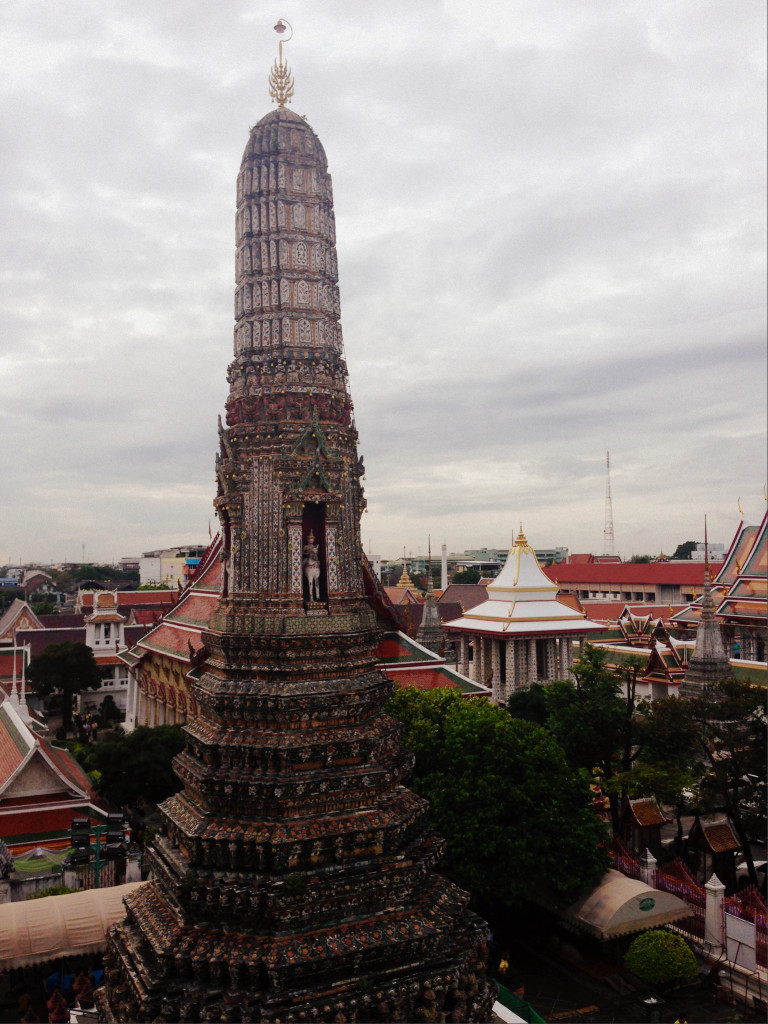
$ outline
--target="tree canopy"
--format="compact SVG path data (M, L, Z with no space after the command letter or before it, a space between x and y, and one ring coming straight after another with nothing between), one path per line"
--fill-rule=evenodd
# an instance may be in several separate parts
M486 904L498 901L509 907L520 906L535 890L556 905L566 905L600 880L607 866L606 829L593 813L587 780L570 770L559 747L547 731L531 723L514 719L502 708L446 690L423 692L410 688L397 691L384 709L405 724L403 744L415 754L415 767L409 786L430 802L429 821L447 840L448 850L440 869Z
M701 810L710 809L705 805L723 806L733 825L747 864L751 883L758 885L749 838L764 837L766 828L766 773L767 747L765 689L731 677L688 701L689 712L696 726L694 737L697 750L707 765L711 787L699 787Z
M27 678L35 691L42 696L47 696L55 692L60 692L62 697L62 723L65 729L70 728L72 723L72 712L74 697L84 690L96 689L101 685L102 677L91 649L85 643L65 642L46 646L35 658L30 661L27 671Z
M689 540L680 544L679 543L672 556L673 559L686 559L690 560L692 556L692 552L696 549L697 541Z
M454 573L451 578L451 583L456 584L478 584L481 578L481 574L477 569L469 568Z
M574 667L575 681L556 681L546 686L532 686L530 690L512 694L507 705L510 714L545 726L562 749L572 771L592 773L596 768L603 779L610 798L614 830L618 825L620 794L615 776L623 770L628 770L638 750L633 742L633 721L635 710L634 684L637 666L629 665L624 669L626 679L605 666L605 651L586 644L580 660Z
M686 701L676 697L668 697L650 702L642 701L633 722L634 728L633 739L638 745L632 771L620 772L616 779L631 797L654 795L663 805L673 807L676 814L678 851L682 851L683 834L682 814L692 810L695 802L693 794L704 772L704 766L696 747L697 726Z
M114 807L124 807L135 804L141 798L153 803L158 803L178 791L182 787L172 768L173 759L184 747L183 729L177 725L172 726L140 727L128 734L114 733L85 749L84 768L99 772L98 790Z

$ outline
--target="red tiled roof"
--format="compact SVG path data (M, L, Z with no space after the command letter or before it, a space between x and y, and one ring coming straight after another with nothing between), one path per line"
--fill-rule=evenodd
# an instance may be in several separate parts
M405 604L411 602L417 602L418 598L415 592L409 588L389 587L383 587L384 592L391 602L396 605Z
M401 657L410 656L411 652L403 644L396 640L389 638L385 638L380 641L377 649L377 657L380 659Z
M192 592L187 596L183 596L175 608L166 618L170 621L194 625L207 628L211 617L216 608L218 601L218 594L199 594Z
M150 609L137 609L135 608L131 610L136 623L136 624L153 626L157 621L160 613L158 610Z
M766 513L755 541L746 563L742 568L742 575L764 577L768 571L768 513Z
M88 776L71 753L66 749L56 747L42 740L41 742L52 761L69 782L87 794L90 799L94 799L94 792Z
M729 822L724 821L711 824L702 823L702 832L707 843L710 847L713 853L717 853L740 850L740 845Z
M0 646L0 679L4 679L12 681L14 674L14 661L15 663L15 673L17 681L21 679L24 661L24 652L19 648L14 648L4 649Z
M73 628L78 628L83 626L85 621L85 616L81 613L61 613L59 614L41 615L37 616L44 627L50 629Z
M459 688L447 675L441 672L439 668L428 668L403 671L398 671L396 667L388 665L383 667L385 674L401 688L412 686L420 690L445 689L455 689Z
M5 784L24 761L31 747L20 734L13 719L6 713L4 704L0 708L0 784Z
M462 616L463 612L462 605L457 601L438 601L438 609L441 622L449 622Z
M630 802L632 812L638 824L642 827L646 827L664 824L666 820L655 799L651 798L642 798Z
M46 647L52 644L59 644L67 642L80 643L85 643L86 630L84 626L80 628L70 628L50 630L45 629L19 631L17 635L17 641L19 645L29 645L31 649L31 656L34 657L41 653Z
M761 528L754 524L746 523L742 521L739 526L723 563L719 568L714 582L721 584L731 585L742 571L749 559L759 532Z
M469 610L487 599L486 586L479 584L449 584L438 602L439 607L449 603L459 603L464 612Z
M139 641L139 647L148 650L153 650L170 655L185 661L189 659L189 643L195 651L203 647L203 643L200 631L193 628L187 629L173 625L168 622L164 622Z
M680 604L639 604L623 601L601 601L582 598L581 603L585 612L590 619L607 622L615 622L627 606L634 616L649 616L653 619L661 618L665 622L687 606ZM562 601L567 595L560 594L558 599Z

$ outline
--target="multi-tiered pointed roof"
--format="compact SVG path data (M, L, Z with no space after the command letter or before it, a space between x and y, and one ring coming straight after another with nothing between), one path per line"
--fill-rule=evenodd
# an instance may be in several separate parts
M715 614L715 607L712 594L712 585L709 561L706 518L705 519L705 564L704 587L701 603L701 614L697 629L695 649L681 686L681 696L692 696L723 681L731 675L730 663L724 647L720 625Z
M365 596L359 522L365 504L341 337L332 191L323 148L308 122L283 106L294 86L281 56L272 84L282 103L251 130L238 179L234 358L228 372L227 424L220 426L216 506L223 532L221 595L199 650L200 674L192 690L199 714L186 726L187 744L175 765L185 789L161 806L166 825L150 853L151 881L127 899L128 919L111 933L102 1014L110 1020L223 1021L487 1020L493 999L483 960L486 926L467 909L467 895L432 871L444 845L425 827L425 803L402 786L412 760L399 744L399 726L380 711L393 685L375 668L377 636L374 614Z

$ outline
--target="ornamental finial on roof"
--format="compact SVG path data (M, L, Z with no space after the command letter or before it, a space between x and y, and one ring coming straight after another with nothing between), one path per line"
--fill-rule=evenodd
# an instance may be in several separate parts
M269 90L270 96L277 104L279 108L284 108L286 104L290 102L294 92L294 80L287 64L283 62L282 43L282 38L279 43L279 60L274 61L269 77ZM274 26L274 30L281 36L289 28L290 34L285 41L289 41L292 37L292 27L286 20L281 18Z
M515 541L515 546L527 546L528 544L527 540L523 532L522 523L520 521L519 533Z

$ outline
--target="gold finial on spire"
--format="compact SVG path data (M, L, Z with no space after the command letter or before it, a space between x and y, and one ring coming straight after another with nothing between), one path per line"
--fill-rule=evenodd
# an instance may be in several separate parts
M738 510L741 516L745 515L741 506L740 497L740 495L737 501Z
M284 108L286 104L290 102L294 92L294 80L287 63L283 62L282 46L283 40L279 41L279 60L274 61L269 77L269 90L270 96L277 104L279 108ZM282 18L275 23L274 30L281 36L289 28L290 34L285 41L289 41L292 37L292 25Z

